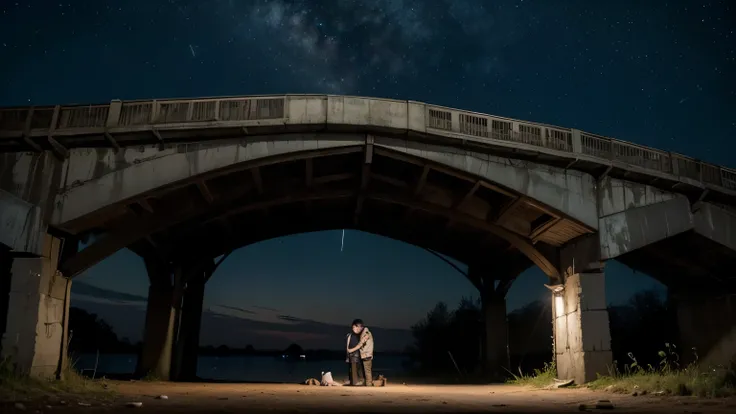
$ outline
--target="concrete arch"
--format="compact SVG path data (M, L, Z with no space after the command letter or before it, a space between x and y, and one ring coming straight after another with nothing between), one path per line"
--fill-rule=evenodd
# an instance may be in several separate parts
M119 153L111 149L73 149L64 164L63 180L59 194L56 198L51 222L53 226L72 230L81 226L86 218L103 215L123 203L163 189L167 189L221 173L272 161L276 157L283 159L295 159L339 152L361 151L366 143L366 134L329 134L313 133L258 136L228 141L173 145L161 151L155 146L122 149ZM596 185L594 178L589 174L526 161L511 159L444 145L420 143L401 138L369 135L377 152L384 150L407 155L407 158L429 161L448 168L473 175L525 196L578 221L586 226L597 230Z
M114 236L104 238L63 263L61 269L65 274L73 276L118 250L154 233L161 232L178 225L189 226L194 222L211 219L208 215L218 217L277 207L286 204L317 202L323 200L346 199L376 200L415 211L422 211L481 231L506 241L525 255L551 277L559 279L559 271L554 259L547 258L534 245L535 241L531 229L521 230L500 223L501 216L511 209L523 206L528 209L537 209L537 215L546 215L547 221L538 227L545 231L557 226L566 226L567 237L574 237L593 231L575 220L543 206L528 197L485 180L477 173L459 170L418 155L407 155L406 147L399 149L384 144L397 141L364 135L362 144L356 145L357 139L334 141L340 143L326 149L308 150L260 158L254 161L231 165L231 169L220 169L195 175L175 183L176 187L161 185L155 193L148 192L148 196L180 191L187 186L207 187L204 180L244 173L253 175L248 190L244 184L224 192L217 197L205 195L206 202L186 198L175 202L160 212L122 218L109 232ZM360 185L339 188L327 187L319 191L309 188L265 195L261 168L304 161L308 166L316 160L342 157L354 156L347 168L363 171ZM406 183L397 178L376 175L374 180L382 180L401 186L399 191L366 190L365 186L371 175L370 168L374 158L385 159L418 169L421 173L417 183ZM445 190L434 189L431 194L420 195L429 171L436 171L446 179L465 180L468 189L457 189L458 183L445 185ZM480 187L494 190L509 200L497 206L484 205L482 200L473 199ZM507 165L506 174L501 174L498 181L511 182L518 167ZM334 181L350 174L338 173L318 178L313 181ZM74 194L76 198L86 192L83 185L70 190L66 195ZM241 196L251 190L260 196L244 201ZM493 219L489 221L489 210L494 210ZM144 199L133 197L134 205ZM351 227L346 222L341 228ZM146 165L148 161L133 165ZM493 169L486 168L484 175ZM525 186L531 192L534 187ZM204 156L200 153L193 158ZM155 184L143 183L150 187Z
M438 239L430 240L413 237L383 229L376 229L372 231L358 228L344 228L338 225L325 226L320 224L305 223L300 227L295 227L291 225L274 228L262 232L250 234L243 234L239 237L222 240L218 243L210 243L216 241L216 236L202 242L198 247L208 246L205 250L199 250L196 254L215 259L219 257L227 257L235 250L266 241L294 235L314 233L335 230L355 230L401 242L428 250L435 255L439 253L467 264L468 260L467 256L457 254L459 249L452 249ZM497 251L485 258L486 262L495 262L494 273L485 277L493 276L495 280L503 281L504 289L508 289L519 274L535 264L523 253L509 249ZM471 273L463 275L481 292L483 289L476 277ZM185 249L178 251L180 257L194 252Z

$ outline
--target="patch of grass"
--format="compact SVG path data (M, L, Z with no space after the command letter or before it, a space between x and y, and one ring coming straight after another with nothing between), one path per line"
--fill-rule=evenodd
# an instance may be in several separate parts
M15 374L12 363L8 359L0 361L0 401L21 401L48 398L55 396L69 398L73 397L98 400L109 400L114 396L114 392L104 378L99 380L92 380L81 375L75 370L73 361L69 358L62 380L46 380Z
M527 374L523 374L520 370L519 375L511 374L514 377L508 381L508 383L525 386L530 386L540 388L553 384L557 374L555 363L551 362L552 363L545 363L543 369L535 369L531 375Z
M150 372L141 378L141 381L152 382L158 382L162 380L155 374L151 372Z
M658 353L661 360L658 368L650 365L642 367L631 353L627 355L631 360L630 364L625 365L623 373L615 369L606 376L602 376L587 385L591 389L604 389L608 391L620 393L636 393L641 394L656 393L685 396L690 395L702 397L723 397L736 395L736 372L734 365L709 368L702 367L697 364L697 353L695 353L696 362L685 367L681 367L679 363L679 356L674 345L665 344L666 349Z

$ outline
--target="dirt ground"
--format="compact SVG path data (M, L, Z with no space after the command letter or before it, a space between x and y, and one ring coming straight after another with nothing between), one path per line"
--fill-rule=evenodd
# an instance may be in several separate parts
M708 400L684 397L628 396L578 389L538 390L509 385L444 386L390 384L385 387L327 387L279 384L154 383L148 382L118 382L110 384L119 394L114 401L85 401L76 399L22 402L20 407L16 402L0 406L1 413L62 413L69 412L100 413L134 412L159 413L266 413L330 412L390 413L407 412L416 413L471 412L536 413L556 413L605 410L592 408L598 400L609 400L615 408L609 411L623 413L736 413L736 399L716 399ZM143 406L135 408L127 405L132 402L141 402ZM591 408L582 408L581 403ZM169 398L161 399L162 394Z

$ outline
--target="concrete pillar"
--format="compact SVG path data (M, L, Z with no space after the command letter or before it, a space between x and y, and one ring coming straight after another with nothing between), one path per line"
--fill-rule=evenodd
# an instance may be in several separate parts
M0 357L9 359L13 364L18 374L41 378L53 378L62 376L66 365L68 314L70 296L71 280L64 277L57 269L62 245L62 241L49 235L43 235L42 257L17 257L12 260L9 283L6 274L0 275L9 286L7 300L7 315L2 341L2 353ZM7 268L7 256L3 260Z
M162 380L170 380L170 375L176 318L175 301L175 291L171 276L166 267L146 260L146 265L149 275L150 282L144 333L144 344L138 361L137 374L141 376L149 375Z
M703 366L707 367L730 364L736 357L736 295L701 295L682 293L674 293L673 298L676 306L678 327L680 338L680 344L677 344L681 363L688 364L696 361Z
M481 300L481 309L484 327L484 333L481 352L484 372L493 379L501 379L505 377L510 365L508 342L508 329L506 307L506 295L514 279L529 265L524 257L521 262L508 257L494 260L486 260L469 265L467 277L479 291Z
M555 359L559 379L574 379L578 385L596 379L598 374L607 375L613 362L612 358L608 311L605 296L605 280L604 273L579 273L566 276L564 289L558 288L552 295L554 343Z
M183 297L178 337L177 338L177 362L178 368L176 378L177 380L190 381L196 379L197 371L198 355L205 286L205 279L201 277L195 277L187 282Z
M8 317L8 303L11 284L11 268L13 259L12 258L9 250L0 245L0 339L4 333ZM0 354L2 354L2 341L0 341Z
M482 310L485 332L483 356L484 361L485 371L494 378L503 378L510 366L508 342L508 331L505 295L490 292L481 296Z

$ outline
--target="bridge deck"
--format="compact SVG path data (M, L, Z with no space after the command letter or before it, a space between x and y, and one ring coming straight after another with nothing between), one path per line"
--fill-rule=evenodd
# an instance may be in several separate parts
M730 204L736 199L736 170L702 162L682 155L646 147L577 130L477 113L410 101L325 95L289 95L138 101L113 101L106 104L11 108L0 108L0 152L49 150L63 158L71 147L121 147L154 144L164 145L289 132L362 130L375 133L398 134L429 140L440 140L451 145L480 147L498 153L510 153L514 156L590 172L598 175L607 174L682 192L698 193L708 190L712 199Z

